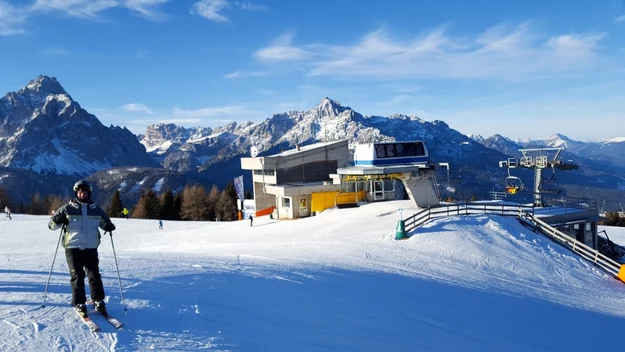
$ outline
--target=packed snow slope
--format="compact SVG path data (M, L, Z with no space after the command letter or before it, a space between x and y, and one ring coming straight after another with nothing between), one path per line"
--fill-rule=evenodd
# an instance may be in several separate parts
M90 333L69 307L70 297L69 277L62 248L54 265L45 308L40 307L59 232L47 230L47 217L14 214L13 220L0 220L0 351L377 351L623 351L622 328L625 324L625 285L543 236L524 228L515 218L486 215L456 216L433 220L401 242L394 239L399 207L405 216L415 211L407 201L365 204L359 208L326 211L314 217L290 221L273 220L266 217L255 219L253 228L247 220L238 222L164 222L164 230L158 230L158 220L113 219L118 228L113 235L127 314L124 314L110 236L103 236L100 248L100 262L110 312L126 324L124 330L116 330L99 316L92 316L103 331ZM619 238L619 229L607 229L612 239Z

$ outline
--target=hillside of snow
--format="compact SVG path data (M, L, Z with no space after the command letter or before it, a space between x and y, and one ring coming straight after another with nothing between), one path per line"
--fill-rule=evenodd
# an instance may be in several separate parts
M279 221L260 216L251 228L248 222L165 222L161 231L156 220L113 219L118 228L113 235L127 315L123 308L110 238L104 235L100 249L100 264L110 312L125 323L125 329L116 330L95 313L92 318L103 330L92 334L71 309L69 278L62 247L57 256L44 309L40 305L60 232L47 230L48 217L14 214L13 220L0 219L0 351L360 351L618 351L623 348L619 337L625 320L625 285L543 236L530 231L513 218L484 215L455 216L433 220L401 242L394 239L400 207L404 217L414 212L410 200L365 204L359 208L325 211L317 216L299 220ZM603 227L617 243L625 239L625 230Z

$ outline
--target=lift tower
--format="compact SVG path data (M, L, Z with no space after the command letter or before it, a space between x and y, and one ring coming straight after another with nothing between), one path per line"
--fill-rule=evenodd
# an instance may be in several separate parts
M531 149L521 149L519 150L523 155L517 164L516 159L510 159L506 162L500 162L500 167L505 167L509 169L519 167L534 169L534 185L533 189L534 201L534 205L538 206L542 206L542 194L548 192L544 189L541 189L541 185L543 181L542 174L544 168L557 168L561 170L570 170L579 168L574 164L568 164L557 160L561 152L564 148L535 148ZM548 157L553 154L552 158Z

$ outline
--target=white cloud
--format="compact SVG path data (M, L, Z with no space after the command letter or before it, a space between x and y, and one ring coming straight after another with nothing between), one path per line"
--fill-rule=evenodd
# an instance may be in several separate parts
M596 50L597 44L607 33L577 33L548 37L532 31L528 22L514 27L500 25L488 29L473 40L468 40L464 37L452 37L439 28L410 40L396 40L383 30L378 30L364 36L359 42L344 46L315 44L296 46L291 44L292 35L282 36L269 46L259 50L254 54L260 61L271 62L297 61L300 67L308 68L310 75L344 76L362 78L394 79L399 78L494 79L525 80L587 70L596 66L602 61Z
M229 22L228 18L220 14L218 12L231 6L227 1L223 0L202 0L197 2L192 5L191 12L193 14L197 14L210 20L217 22Z
M263 61L295 61L305 59L311 56L311 53L304 49L292 46L291 43L293 36L292 32L291 34L286 34L276 39L271 46L262 49L256 52L256 57Z
M384 102L378 103L378 105L389 106L393 106L405 101L410 100L410 96L404 94L393 97L389 100Z
M241 71L237 71L225 75L224 78L227 79L231 79L247 77L255 77L266 76L270 74L269 72L265 71L253 71L247 72Z
M20 26L24 21L26 17L26 12L23 10L6 3L0 1L0 36L8 36L25 33L25 32Z
M48 11L55 10L67 13L68 15L78 17L88 17L93 18L97 17L98 13L105 10L119 6L119 2L115 0L37 0L33 5L31 9L33 11Z
M263 5L256 5L249 2L241 2L237 1L233 2L225 0L200 0L192 5L190 12L201 16L216 22L231 22L227 17L220 13L222 11L234 7L238 7L245 11L256 11L267 10L269 6Z
M244 10L249 11L258 11L267 10L269 6L263 5L255 5L249 2L240 2L236 1L238 2L234 2L234 5L239 7Z
M168 2L170 0L38 0L31 6L31 11L61 11L71 16L83 18L97 18L100 12L110 9L123 7L128 9L147 19L154 20L162 20L165 16L154 9L157 6Z
M137 13L141 16L151 20L163 20L166 16L160 12L155 10L154 7L166 3L170 0L126 0L124 6L129 9Z
M175 118L190 118L194 119L209 118L223 116L230 116L245 115L254 113L243 106L226 106L224 107L216 107L204 108L192 110L185 110L175 107L172 112L172 116Z
M130 103L122 106L122 110L126 111L127 112L143 114L148 114L150 115L154 113L148 108L148 107L143 104L139 103Z
M619 17L615 18L614 22L618 23L619 22L625 22L625 15L620 15L622 16L617 16Z

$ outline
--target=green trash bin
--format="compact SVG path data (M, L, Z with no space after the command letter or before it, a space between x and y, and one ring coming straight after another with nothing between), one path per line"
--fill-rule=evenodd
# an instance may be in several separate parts
M399 220L396 227L396 239L399 240L408 238L408 237L405 230L405 224L404 220Z

